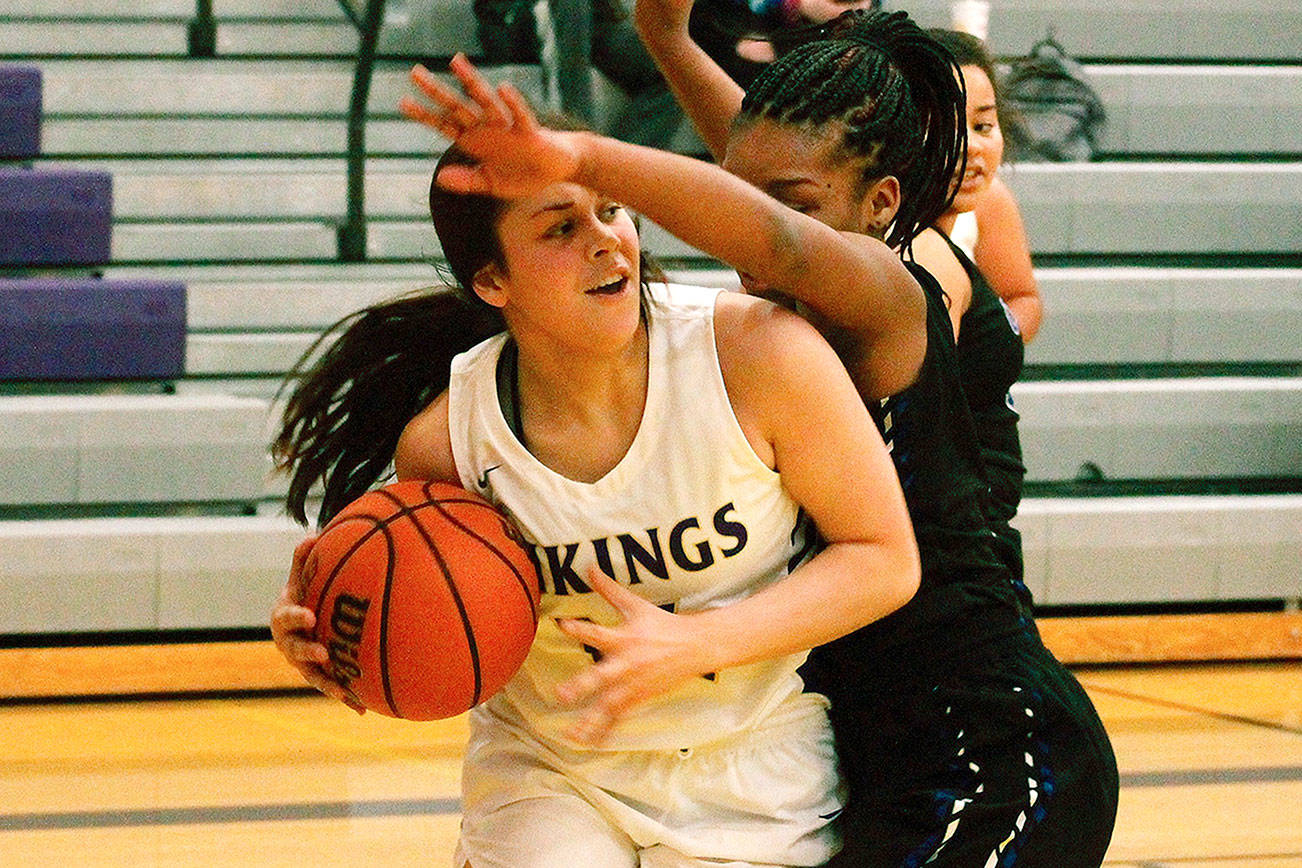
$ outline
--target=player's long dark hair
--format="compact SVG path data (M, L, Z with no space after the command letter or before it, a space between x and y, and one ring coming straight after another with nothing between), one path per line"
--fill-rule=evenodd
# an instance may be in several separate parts
M488 196L447 192L432 179L429 192L430 215L454 284L407 294L348 315L327 329L294 365L280 389L289 394L271 450L277 469L289 475L286 509L300 523L307 524L306 503L318 481L323 487L319 526L387 476L400 435L409 421L448 387L452 357L507 328L500 310L484 302L471 289L475 275L489 263L506 269L496 225L508 202ZM474 161L453 145L440 158L433 177L446 165L469 165ZM641 270L644 313L648 280L660 274L644 255ZM549 118L551 126L573 128L571 124Z
M963 167L966 153L965 93L953 57L902 12L886 13L854 10L822 25L801 28L783 37L778 58L761 73L747 90L737 122L741 125L761 118L813 128L839 123L843 130L842 148L864 159L864 185L893 174L900 182L901 204L885 242L907 253L913 238L945 212L952 198L951 181Z

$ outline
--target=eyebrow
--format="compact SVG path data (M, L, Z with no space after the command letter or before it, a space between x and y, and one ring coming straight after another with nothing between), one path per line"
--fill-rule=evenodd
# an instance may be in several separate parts
M565 211L575 207L575 202L571 200L545 205L538 209L530 215L531 219L545 214L549 212Z
M771 181L765 184L766 191L784 191L789 189L806 185L817 185L817 182L810 178L799 177L801 178L782 179Z

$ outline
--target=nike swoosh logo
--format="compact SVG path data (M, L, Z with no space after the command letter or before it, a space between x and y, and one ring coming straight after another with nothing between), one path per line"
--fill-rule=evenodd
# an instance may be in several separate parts
M497 469L502 465L500 464L487 468L482 472L477 481L477 486L481 488L486 488L488 484L488 474Z

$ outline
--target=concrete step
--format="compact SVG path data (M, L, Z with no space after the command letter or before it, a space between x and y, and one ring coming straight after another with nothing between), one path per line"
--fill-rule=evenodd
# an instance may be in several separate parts
M1073 605L1276 599L1296 601L1302 594L1297 565L1302 562L1302 495L1238 496L1175 496L1112 498L1033 498L1024 500L1015 523L1022 533L1027 584L1039 605Z

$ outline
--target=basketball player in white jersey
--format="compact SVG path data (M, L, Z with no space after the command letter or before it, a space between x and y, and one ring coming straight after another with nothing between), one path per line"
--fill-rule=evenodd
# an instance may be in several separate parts
M538 637L521 671L498 695L474 711L463 776L463 821L456 864L485 868L820 865L835 853L842 796L824 697L804 692L797 670L808 649L884 617L907 602L919 582L917 554L896 472L872 420L834 352L808 323L766 301L738 294L646 284L634 222L617 202L573 181L530 180L480 196L464 186L475 161L454 147L444 156L431 189L431 212L450 266L468 298L426 293L378 306L358 314L304 378L291 399L276 453L292 472L290 506L297 515L314 481L326 484L322 522L376 480L363 469L391 455L399 477L453 481L485 495L512 516L537 559L544 596ZM340 697L324 672L325 648L310 641L313 613L298 605L306 544L271 622L278 647L318 688ZM530 113L522 105L501 105L463 61L457 72L485 111Z

